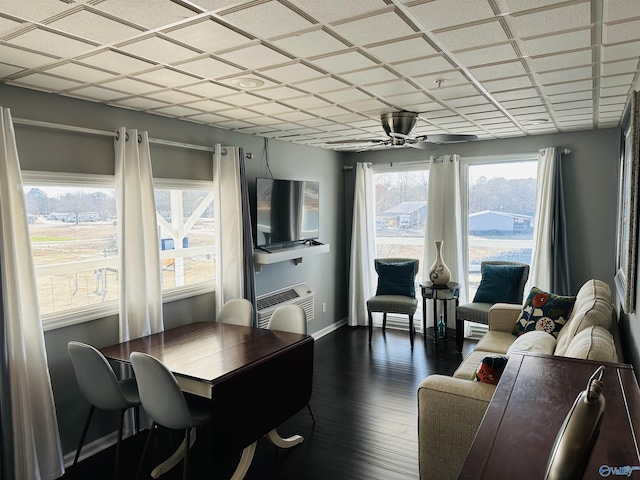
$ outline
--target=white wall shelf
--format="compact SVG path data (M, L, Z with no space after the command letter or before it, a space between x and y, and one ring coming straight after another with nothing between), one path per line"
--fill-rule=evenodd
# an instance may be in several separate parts
M274 249L270 252L266 252L261 250L255 249L254 258L256 272L260 272L263 265L271 264L291 260L293 260L296 265L300 264L305 256L330 252L330 244L319 244L303 245L297 245L289 247Z

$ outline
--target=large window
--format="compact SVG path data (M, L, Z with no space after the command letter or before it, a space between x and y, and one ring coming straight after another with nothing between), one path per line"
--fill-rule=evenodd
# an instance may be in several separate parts
M118 287L118 233L113 176L76 175L24 172L23 177L31 243L34 260L40 310L45 326L52 327L88 320L117 313ZM163 297L165 301L213 290L215 277L215 253L212 182L196 182L157 180L155 194L162 275Z
M406 257L420 259L420 270L416 281L420 281L422 273L426 216L428 173L426 164L415 166L399 166L391 168L375 167L373 177L375 186L376 212L376 235L377 257Z
M513 159L502 161L477 160L466 162L466 180L468 200L467 234L467 252L469 299L472 300L480 281L480 265L482 261L495 260L516 261L530 264L533 244L537 167L537 160L530 157L522 160Z

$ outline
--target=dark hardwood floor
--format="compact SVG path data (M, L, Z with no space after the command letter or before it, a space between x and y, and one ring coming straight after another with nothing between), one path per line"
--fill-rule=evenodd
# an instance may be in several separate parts
M255 456L246 478L250 480L276 479L281 480L348 480L353 479L382 480L418 479L417 407L417 386L426 376L433 373L452 374L462 360L462 355L457 353L453 336L435 348L432 335L425 344L417 333L414 349L410 349L408 333L389 330L383 335L381 329L374 329L372 345L368 346L368 329L344 327L316 341L314 359L314 386L311 403L316 420L315 426L306 408L277 429L283 437L297 433L304 436L305 442L289 450L278 449L265 439L259 441ZM224 460L215 459L207 450L205 441L198 441L192 448L190 478L229 479L240 456ZM112 479L115 448L110 448L67 469L64 480L93 480ZM125 480L134 478L147 431L124 441L119 479ZM140 478L148 479L152 466L167 458L178 441L166 430L156 436L149 459ZM170 480L182 478L182 462L171 471L159 478ZM463 352L465 356L472 350L474 342L466 340Z

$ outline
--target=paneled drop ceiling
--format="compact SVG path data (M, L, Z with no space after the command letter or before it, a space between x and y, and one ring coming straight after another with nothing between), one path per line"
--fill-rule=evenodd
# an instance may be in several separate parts
M358 145L325 145L329 140L385 137L378 118L384 112L403 109L421 113L414 135L441 133L477 134L480 140L618 126L629 93L639 88L640 0L235 0L0 0L0 77L6 84L58 94L322 148L359 149Z

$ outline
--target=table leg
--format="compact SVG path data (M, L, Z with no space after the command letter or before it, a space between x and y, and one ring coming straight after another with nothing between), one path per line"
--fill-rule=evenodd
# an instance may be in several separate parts
M427 316L426 307L426 297L423 291L422 296L422 303L423 323L423 341L426 341L427 336L426 335L426 320Z
M459 305L459 301L457 297L455 301L456 313L456 344L458 353L461 353L463 344L464 326L464 321L457 316L457 308Z
M267 433L267 437L272 443L278 447L283 448L290 448L299 444L303 442L304 438L300 435L295 435L286 438L282 438L275 429L274 429Z
M437 310L437 296L434 292L434 296L432 300L433 302L433 311L434 333L434 340L435 346L437 349L438 343L438 328L437 321L438 323Z
M181 443L175 452L166 460L153 469L151 473L152 478L156 479L173 468L176 464L180 462L184 456L185 452L186 442L186 437ZM196 430L197 429L193 428L190 436L191 438L189 448L195 443L196 437Z
M449 300L445 299L442 302L443 306L443 310L444 330L443 335L446 343L447 336L448 316L448 301Z
M243 480L250 466L256 450L257 442L256 441L244 449L242 453L241 458L230 480Z

